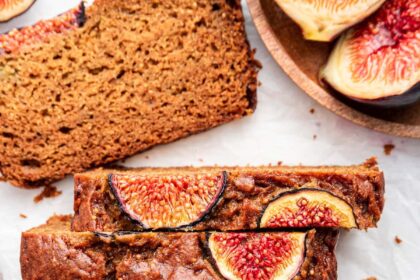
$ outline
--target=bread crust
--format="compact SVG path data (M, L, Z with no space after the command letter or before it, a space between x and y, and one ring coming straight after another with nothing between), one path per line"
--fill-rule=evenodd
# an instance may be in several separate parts
M221 0L201 1L181 0L169 2L131 0L122 2L116 0L104 1L98 0L86 11L87 21L83 27L61 34L52 35L47 41L16 53L0 55L0 171L6 180L14 185L28 188L51 184L69 174L122 159L160 144L164 144L200 132L253 113L256 105L257 73L259 65L255 60L245 34L244 19L239 1Z
M102 237L90 232L77 233L70 231L70 216L55 216L50 219L47 224L23 233L21 247L21 268L23 280L48 279L62 280L73 279L93 280L108 279L167 279L174 280L197 279L219 280L223 279L206 253L206 233L139 233ZM338 236L338 232L334 230L312 230L307 233L305 255L304 260L297 275L293 279L333 280L337 278L337 266L334 251Z

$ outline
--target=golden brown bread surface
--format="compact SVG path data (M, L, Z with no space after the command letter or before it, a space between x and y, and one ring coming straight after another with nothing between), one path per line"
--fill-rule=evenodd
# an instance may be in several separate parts
M208 254L206 233L137 233L120 235L116 234L101 237L90 232L79 233L70 231L70 216L54 216L46 224L23 233L22 237L20 262L23 280L32 280L37 279L50 280L87 279L91 280L110 279L128 279L209 280L220 280L224 279L218 272L213 259ZM334 251L338 236L338 232L334 230L310 230L306 236L305 256L297 275L292 279L332 280L337 278L337 266Z
M75 192L74 207L75 215L72 226L75 231L94 231L145 230L139 222L135 222L123 211L110 186L109 179L109 174L155 176L161 174L176 176L181 176L185 174L218 174L225 171L226 176L226 184L218 202L204 217L190 226L182 227L182 230L222 230L220 231L254 229L259 227L260 218L271 201L283 194L301 189L326 191L343 200L351 206L358 228L363 229L375 227L381 216L384 204L384 195L385 189L383 173L378 168L374 159L370 159L363 164L351 166L292 167L287 166L233 167L200 167L115 169L99 169L75 175ZM316 224L308 224L309 227L320 226Z
M50 37L48 41L12 54L0 56L0 170L6 180L17 186L32 187L50 183L68 174L123 158L158 144L167 143L194 133L202 131L252 113L256 104L257 67L245 36L242 11L239 1L225 0L178 0L174 1L130 0L126 1L108 0L98 0L87 11L87 20L83 28Z

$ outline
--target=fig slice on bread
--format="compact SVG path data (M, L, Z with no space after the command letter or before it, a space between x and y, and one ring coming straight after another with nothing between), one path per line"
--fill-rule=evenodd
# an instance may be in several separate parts
M325 190L309 189L302 188L296 191L285 192L280 195L268 205L264 212L260 222L260 227L265 228L294 227L330 227L353 228L357 227L352 208L347 202Z
M208 238L208 242L211 254L219 271L226 279L235 280L248 280L252 279L267 280L290 280L298 273L305 257L305 246L306 232L274 232L270 233L256 232L245 233L229 232L211 233Z
M139 175L123 175L113 174L109 175L109 183L114 194L122 210L133 220L141 224L144 229L178 228L192 225L202 220L212 209L217 203L226 186L227 172L219 172L216 174L190 174L168 175L157 174Z
M4 34L0 34L0 53L10 53L19 51L19 50L47 40L49 36L60 33L83 26L86 20L84 3L82 1L78 6L54 18L40 21L31 26L24 27L19 29L14 29L9 32Z

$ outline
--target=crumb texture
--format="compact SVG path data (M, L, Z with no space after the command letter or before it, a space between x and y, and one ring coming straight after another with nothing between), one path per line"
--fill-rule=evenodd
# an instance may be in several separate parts
M175 140L250 114L255 107L256 77L257 67L245 36L242 11L239 1L208 0L144 1L97 0L87 11L87 20L84 27L63 34L51 36L46 42L21 50L17 53L0 56L0 171L7 180L17 186L33 187L54 182L68 174L123 158L158 144L170 142Z

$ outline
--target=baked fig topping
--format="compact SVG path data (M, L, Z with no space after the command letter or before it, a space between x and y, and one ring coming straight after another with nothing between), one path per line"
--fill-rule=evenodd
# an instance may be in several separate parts
M420 81L420 0L389 0L369 19L346 32L341 36L329 58L328 62L321 71L321 78L341 93L355 100L372 100L401 95L406 92Z
M52 19L44 20L40 21L33 25L19 29L15 29L5 34L0 34L0 53L9 53L17 51L25 47L31 46L37 43L45 41L50 35L60 33L80 27L85 23L85 10L83 2L79 6L60 15Z
M343 200L326 191L309 189L301 189L301 190L283 193L269 204L265 210L260 221L260 228L297 227L332 227L355 228L356 224L353 212L351 206Z
M145 229L179 228L195 224L202 220L212 209L217 203L225 187L227 176L226 172L222 172L217 174L185 174L176 176L159 174L155 175L119 175L117 174L109 175L109 183L114 194L122 210L133 220L139 223Z
M276 0L277 3L287 15L291 18L302 28L304 37L309 40L324 41L331 41L334 37L345 29L364 19L380 7L385 0L342 0L338 1L326 0Z
M255 279L262 280L284 280L291 279L298 273L304 258L306 233L291 233L287 232L277 233L236 233L232 232L228 233L214 233L209 236L208 245L212 256L219 271L226 279L233 280L251 280Z
M23 13L30 8L35 1L36 0L0 0L0 22L4 22L9 20Z

